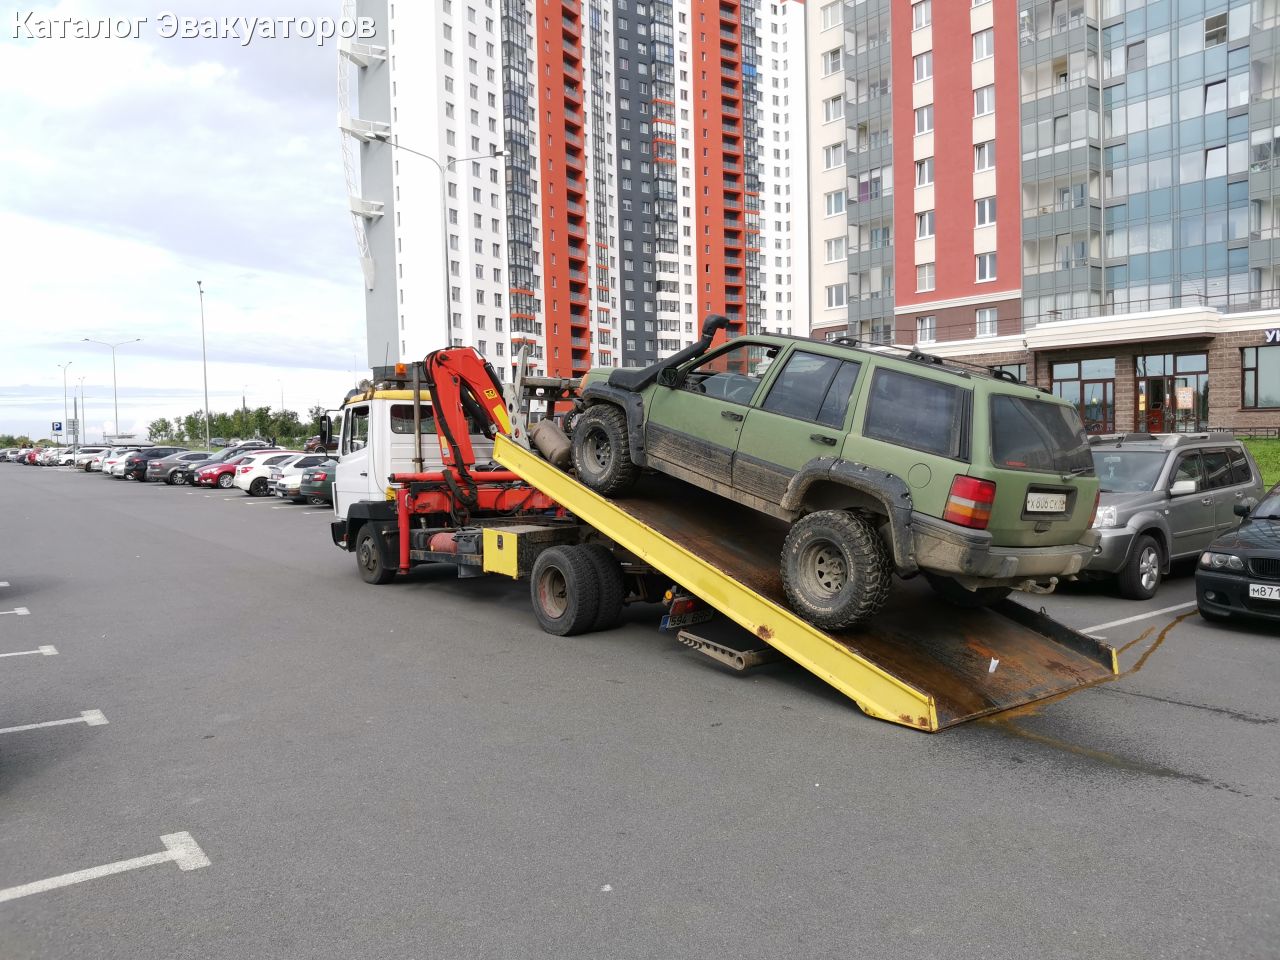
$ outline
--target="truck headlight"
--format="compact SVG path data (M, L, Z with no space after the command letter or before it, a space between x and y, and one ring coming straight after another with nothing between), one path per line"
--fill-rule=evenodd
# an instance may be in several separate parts
M1243 559L1235 555L1212 552L1204 552L1201 557L1199 563L1201 567L1217 570L1244 571L1245 567Z
M1113 528L1118 526L1118 514L1117 507L1113 505L1099 505L1093 526L1098 529Z

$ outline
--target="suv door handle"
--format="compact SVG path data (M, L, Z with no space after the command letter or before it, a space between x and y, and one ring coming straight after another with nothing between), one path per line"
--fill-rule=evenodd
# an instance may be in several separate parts
M360 472L360 476L365 477L367 477L367 472L362 472L364 471Z
M837 441L835 438L826 435L816 434L810 434L810 439L817 442L827 445L832 446L836 445Z
M743 415L730 410L722 410L721 415L723 418L734 421L741 421L744 419Z

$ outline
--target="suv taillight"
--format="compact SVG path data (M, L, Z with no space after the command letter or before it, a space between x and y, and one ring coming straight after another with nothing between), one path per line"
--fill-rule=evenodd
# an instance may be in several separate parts
M961 475L955 477L950 489L943 516L946 521L974 529L986 529L989 522L997 486L994 482Z
M246 465L238 467L238 472L242 474L248 473L253 468L249 465Z

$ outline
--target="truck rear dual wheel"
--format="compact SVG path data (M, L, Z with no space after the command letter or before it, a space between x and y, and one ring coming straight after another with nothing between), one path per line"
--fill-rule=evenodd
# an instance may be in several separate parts
M858 515L844 510L812 512L794 524L784 542L781 561L783 587L791 607L810 623L824 630L839 630L866 622L882 608L888 597L893 570L885 545L870 522Z
M621 568L608 549L601 545L553 546L540 553L534 564L530 579L531 598L535 616L544 631L557 636L570 636L613 627L619 619L625 594L625 586Z

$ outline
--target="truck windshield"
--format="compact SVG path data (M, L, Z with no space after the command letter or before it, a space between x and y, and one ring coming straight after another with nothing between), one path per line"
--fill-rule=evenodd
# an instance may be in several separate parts
M991 443L993 467L1081 475L1092 474L1094 468L1087 439L1077 411L1072 406L997 393L991 399Z
M1144 451L1095 450L1093 454L1095 469L1100 481L1100 487L1103 492L1150 492L1154 489L1166 457L1162 452Z

